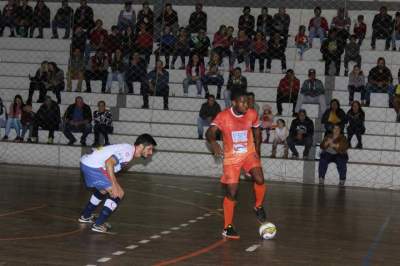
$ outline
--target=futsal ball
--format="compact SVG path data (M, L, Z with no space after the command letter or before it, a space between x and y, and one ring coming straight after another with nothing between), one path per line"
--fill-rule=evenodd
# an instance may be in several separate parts
M259 233L262 239L269 240L274 238L277 232L276 226L272 223L268 222L263 224L259 227Z

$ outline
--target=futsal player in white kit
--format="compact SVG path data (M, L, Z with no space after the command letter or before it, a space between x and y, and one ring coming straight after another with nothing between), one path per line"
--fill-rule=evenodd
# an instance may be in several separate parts
M128 144L117 144L99 148L94 150L91 154L83 155L80 161L80 167L84 177L87 188L94 189L90 199L78 220L82 223L88 223L92 224L91 230L96 232L105 233L110 229L105 222L111 214L115 211L124 195L124 191L118 182L115 175L118 172L132 160L140 158L149 158L153 153L153 148L157 145L153 137L148 134L141 134L136 140L134 145ZM93 215L93 212L102 201L104 201L104 205L97 220Z

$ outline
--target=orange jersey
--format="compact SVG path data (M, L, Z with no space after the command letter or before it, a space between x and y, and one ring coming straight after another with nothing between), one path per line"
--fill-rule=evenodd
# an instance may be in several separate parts
M250 154L256 152L254 141L253 133L252 129L260 126L260 125L257 113L254 109L250 109L243 115L236 115L231 107L219 113L211 124L217 127L222 132L224 152L224 164L233 164L238 163L245 159Z

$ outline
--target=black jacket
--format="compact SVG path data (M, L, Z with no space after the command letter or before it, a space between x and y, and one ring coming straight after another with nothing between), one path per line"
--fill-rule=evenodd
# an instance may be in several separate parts
M257 30L258 32L269 33L272 31L273 27L273 19L271 15L267 15L265 18L263 15L259 15L257 19Z
M37 7L39 6L37 6L34 8L33 17L34 26L39 26L46 27L46 28L50 27L50 10L45 4L42 10Z
M234 93L236 91L247 92L247 81L246 77L242 76L241 75L240 81L236 80L233 79L233 76L230 76L227 85L227 89L231 91L231 93Z
M392 18L390 15L386 14L385 15L377 14L374 18L373 20L372 27L376 34L380 35L389 36L393 29L392 26L393 26L392 22Z
M147 81L147 74L146 67L146 63L141 57L139 61L136 65L131 64L133 63L129 61L129 65L128 65L125 73L125 77L127 81L132 80L136 77L138 77L142 78L143 81Z
M93 27L94 25L93 14L93 10L91 7L87 6L83 7L80 7L76 9L74 16L74 24L77 25L79 24L80 25L85 29L89 29ZM83 19L82 21L80 20ZM83 13L83 17L82 15Z
M296 137L298 131L299 132L300 131L304 133L305 135L305 137L312 137L314 133L314 124L312 120L308 117L306 117L304 121L299 121L301 120L297 118L292 121L289 132L289 136L292 137Z
M29 22L27 23L31 23L32 18L33 14L33 8L30 6L26 6L24 9L23 6L19 6L16 10L16 12L17 24L20 20L24 20Z
M64 117L64 121L67 122L72 120L74 111L76 107L75 103L70 105L69 106L65 112ZM92 112L90 106L89 106L86 104L84 104L82 110L83 108L83 119L89 121L89 124L92 120Z
M62 7L58 9L56 15L55 14L55 19L56 21L60 21L65 22L72 19L73 13L74 12L72 8L69 6L65 7Z
M189 32L194 33L196 33L201 29L207 32L207 15L205 12L201 11L202 12L193 12L190 17L189 22L188 29L189 27Z
M52 105L48 106L46 104L42 104L39 109L36 113L34 119L41 124L42 123L46 124L47 125L51 128L53 128L58 129L61 121L60 109L58 104L54 101L53 100L51 104Z
M202 119L206 119L210 117L213 119L214 119L221 110L220 106L216 101L213 106L209 106L207 102L205 103L203 103L200 110L199 115Z
M321 51L324 60L340 60L340 58L344 51L345 45L345 43L340 39L342 38L331 39L333 38L328 37L322 44L320 51ZM331 43L334 43L332 42L336 42L336 49L334 50L330 50L329 48Z
M365 114L361 109L358 113L354 113L351 109L347 112L346 118L348 122L348 128L352 129L352 131L360 131L364 133L365 131L365 127L364 123L365 119Z
M254 34L255 20L254 16L250 15L249 15L246 20L246 16L245 15L241 15L239 18L238 26L239 30L243 30L247 33L245 34L249 35L249 36Z

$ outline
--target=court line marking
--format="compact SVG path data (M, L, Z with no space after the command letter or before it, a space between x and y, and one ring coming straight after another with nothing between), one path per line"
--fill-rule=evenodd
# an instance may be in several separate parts
M370 260L372 257L375 250L378 246L383 236L383 234L386 228L390 222L391 218L392 218L392 214L388 215L390 216L387 216L384 222L380 227L373 241L369 247L367 254L364 258L363 263L364 266L369 266L370 264Z
M139 247L138 245L130 245L124 248L131 250L135 249Z
M122 255L126 253L125 251L115 251L117 252L113 252L112 255L118 256Z
M143 239L145 240L138 241L138 243L143 244L149 243L150 241L151 240Z
M192 223L196 223L198 221L194 220L190 220L187 222Z
M256 245L253 245L247 248L246 251L249 252L253 252L261 246L258 244L254 244Z
M111 259L110 257L103 257L99 259L96 261L102 263L112 260Z
M159 235L154 235L149 237L152 239L157 239L162 237Z
M184 223L179 226L183 227L187 227L189 225L186 223Z
M176 231L181 229L178 227L171 227L170 230Z
M17 214L29 211L40 209L47 207L46 203L41 205L32 207L19 210L15 211L8 212L6 213L0 214L0 217L3 217Z
M163 231L162 230L161 234L166 235L171 233L171 231L167 230Z

